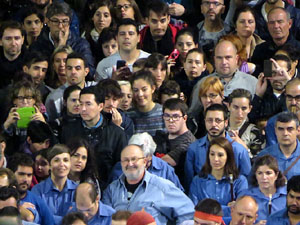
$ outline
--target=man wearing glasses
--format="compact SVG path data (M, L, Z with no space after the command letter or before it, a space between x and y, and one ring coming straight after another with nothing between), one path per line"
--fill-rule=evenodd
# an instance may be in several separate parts
M94 59L91 52L89 43L85 39L77 37L75 34L70 31L70 26L72 15L72 11L68 4L64 2L53 2L49 7L47 11L46 16L47 25L49 29L44 29L40 35L35 43L31 45L30 50L43 51L41 52L50 58L55 48L62 46L67 45L71 46L73 50L79 53L87 60L89 69L90 71L89 75L88 80L93 79L94 74L95 70L94 65Z
M168 133L164 133L163 131L157 131L154 140L156 142L157 146L156 152L158 153L157 156L160 156L162 160L166 161L169 164L175 168L175 171L179 178L182 184L184 183L184 163L187 149L190 144L196 140L196 139L190 130L186 126L188 106L180 99L176 98L173 98L166 101L163 106L163 117L166 129L167 129Z
M205 52L206 56L211 57L213 49L220 37L230 32L231 30L230 25L225 23L220 16L224 13L225 9L224 0L202 0L201 8L201 12L204 16L204 20L197 24L197 29L199 33L198 40L198 44Z
M120 210L139 211L143 209L154 217L157 225L161 225L166 224L170 221L180 224L185 220L189 220L193 218L194 208L193 204L189 198L179 189L172 183L155 175L149 173L146 169L147 160L144 156L144 153L141 147L137 145L129 145L123 149L121 153L121 163L123 174L116 180L110 184L104 192L103 197L103 202L118 211Z
M186 186L185 189L188 190L194 176L198 174L201 170L206 160L206 154L211 140L218 137L226 137L231 144L234 152L235 162L241 174L247 176L249 175L251 169L251 165L249 155L247 149L240 144L232 140L228 133L225 132L225 128L227 127L228 123L228 114L226 106L218 104L213 104L206 109L205 114L205 127L207 131L207 135L202 138L197 140L190 145L188 149L185 164L185 182Z

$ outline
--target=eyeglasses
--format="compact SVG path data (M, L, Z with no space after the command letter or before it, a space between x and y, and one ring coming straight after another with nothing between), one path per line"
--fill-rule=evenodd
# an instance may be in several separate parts
M32 100L33 98L33 96L17 96L17 100L20 101L24 101L26 99L28 101Z
M291 102L294 98L295 100L295 101L299 102L300 100L300 95L293 96L286 94L286 100Z
M201 98L204 98L215 99L220 95L216 94L211 94L213 93L206 95L202 95Z
M212 119L214 118L212 118L205 119L206 122L211 124L211 123L215 122L216 124L220 124L226 120L223 120L218 118Z
M121 10L123 7L126 12L130 7L131 9L131 4L126 4L122 5L118 5L114 7L118 10Z
M185 117L184 116L180 116L179 114L174 114L172 115L165 113L164 112L163 117L166 121L170 121L172 119L174 121L178 121L181 117Z
M135 164L141 159L145 159L145 157L139 157L141 158L135 157L131 158L126 158L122 160L121 159L121 163L128 164L131 162L134 164Z
M206 7L209 7L211 5L215 8L224 4L217 2L213 2L205 1L201 3L203 4L202 5Z
M66 19L66 20L51 19L48 20L54 25L57 26L59 26L61 23L64 27L69 26L70 22L71 21Z

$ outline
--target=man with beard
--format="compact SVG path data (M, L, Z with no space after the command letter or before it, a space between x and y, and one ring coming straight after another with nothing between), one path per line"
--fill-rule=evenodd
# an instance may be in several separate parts
M24 55L26 51L26 47L23 45L24 41L24 31L20 23L13 21L6 21L1 24L0 33L0 41L1 45L0 52L0 67L1 75L0 88L3 88L10 84L15 77L15 73L22 70L23 61L24 59Z
M191 144L188 149L185 164L185 189L188 190L194 176L198 174L201 170L206 160L206 154L209 146L209 142L213 139L217 137L226 137L232 145L236 164L241 174L246 176L250 173L251 165L249 155L247 149L240 144L233 141L229 135L224 131L228 124L228 114L226 106L218 104L213 104L206 109L205 114L205 126L208 133L203 138L199 139Z
M294 78L287 83L285 89L285 102L287 110L288 111L296 114L299 120L300 106L300 78ZM278 143L277 138L275 132L275 123L277 119L278 115L279 114L276 114L268 120L267 125L265 129L266 131L266 146L270 146L274 144Z
M286 201L286 208L275 213L269 217L267 221L267 225L274 225L274 224L278 225L282 225L289 224L294 225L299 224L300 220L300 175L296 175L298 176L294 176L288 181L287 186L287 191L288 193Z
M110 184L104 192L103 197L103 202L108 205L109 205L117 211L121 210L140 211L143 209L154 217L156 224L161 225L166 224L170 221L180 224L184 221L193 218L194 210L193 202L179 189L172 183L164 179L150 173L145 169L147 162L141 147L137 145L128 145L121 153L121 164L123 173L119 178L119 179Z
M283 111L285 107L285 87L288 81L292 78L291 69L291 59L284 55L274 55L272 62L273 62L272 67L272 77L268 78L261 74L258 78L258 82L257 82L255 94L253 98L252 103L253 108L249 114L249 118L252 122L256 122L257 119L268 118L279 112Z
M300 159L299 161L300 153L300 143L297 138L299 134L300 129L299 125L299 121L296 115L290 112L283 112L278 115L276 120L275 131L277 138L279 144L275 144L265 149L258 154L258 157L268 154L272 155L273 157L277 159L279 168L283 173L286 177L288 179L295 175L300 175Z
M178 28L170 24L169 8L168 4L160 0L153 0L147 5L146 20L147 25L140 33L141 37L140 41L141 49L147 52L152 53L157 52L164 55L169 55L173 51L175 43L175 39L178 29Z
M19 153L14 154L9 160L8 164L8 168L14 172L18 184L17 189L20 195L20 204L31 212L33 218L33 222L40 224L50 225L54 224L54 219L52 214L49 209L44 200L32 193L29 189L32 182L33 171L33 167L34 163L30 156L25 154Z
M203 50L209 59L212 54L213 49L220 37L230 32L231 28L229 24L227 24L222 20L221 16L225 10L224 0L202 0L201 5L201 12L204 16L204 20L197 24L197 29L199 33L198 36L198 44Z

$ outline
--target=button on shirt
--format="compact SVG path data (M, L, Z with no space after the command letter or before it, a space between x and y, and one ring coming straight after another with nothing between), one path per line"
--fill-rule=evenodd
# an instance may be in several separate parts
M201 200L207 198L211 198L217 200L222 206L223 212L225 217L230 216L230 207L227 206L228 203L232 201L231 196L231 187L230 182L228 178L224 177L220 180L218 180L212 175L208 173L207 177L203 177L195 176L191 184L190 189L189 195L195 206ZM234 200L241 192L241 191L248 188L248 183L246 178L242 174L236 179L234 180L233 184L233 188Z
M103 197L103 202L112 207L117 211L119 210L140 211L144 208L144 210L153 216L157 224L158 225L165 225L168 221L176 221L176 224L181 224L183 221L193 219L194 213L194 206L191 200L179 189L171 182L146 171L143 179L129 200L128 199L128 193L125 184L125 176L124 174L117 180L110 184L104 192Z
M188 190L194 176L198 174L201 170L206 161L207 149L208 151L209 141L207 135L202 138L192 143L189 147L187 153L185 164L185 189ZM232 145L234 153L235 160L237 167L242 175L248 176L251 169L251 165L249 156L248 152L242 145L238 143L233 141L226 132L226 138Z
M259 187L254 187L250 189L242 191L238 197L246 195L251 196L255 199L259 206L258 215L257 221L263 220L267 220L269 216L269 197L265 196L260 190ZM276 192L272 196L271 204L272 202L271 215L272 215L278 211L283 210L286 206L286 197L287 195L286 186L276 188Z
M285 156L280 149L279 144L276 144L269 147L265 149L258 154L258 157L268 154L269 154L276 158L278 163L278 166L281 172L284 172L296 159L300 154L300 147L299 143L300 143L297 139L297 146L294 152L293 152L289 158L286 158ZM296 164L289 170L286 176L287 179L289 179L293 176L298 175L300 175L300 160L298 160Z
M68 179L67 180L65 185L62 191L59 191L54 185L51 179L51 176L44 181L38 184L33 187L32 192L36 194L41 197L45 201L49 208L52 213L53 213L55 221L55 224L59 224L63 216L65 216L72 205L72 202L74 202L74 196L77 185L76 183Z

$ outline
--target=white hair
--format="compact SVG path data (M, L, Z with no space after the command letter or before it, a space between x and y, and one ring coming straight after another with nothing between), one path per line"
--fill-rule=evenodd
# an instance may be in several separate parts
M144 153L145 158L146 157L152 155L155 151L157 146L153 139L151 135L150 135L146 132L142 133L138 133L133 135L130 139L128 143L128 145L137 145L141 147Z

